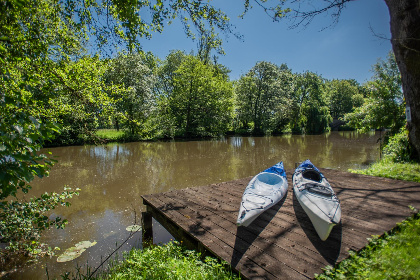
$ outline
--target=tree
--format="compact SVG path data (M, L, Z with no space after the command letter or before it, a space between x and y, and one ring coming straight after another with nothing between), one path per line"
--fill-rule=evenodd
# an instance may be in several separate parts
M233 95L232 86L225 76L214 71L214 68L201 62L199 58L190 55L186 57L176 71L172 82L173 90L167 97L167 103L169 111L169 115L172 120L177 131L175 134L181 135L188 138L192 137L215 136L226 132L232 117L233 109L232 99Z
M363 94L359 92L360 85L354 80L334 80L327 82L327 88L330 100L330 113L333 119L341 119L346 114L352 112L353 108L360 107L363 103Z
M155 99L152 93L155 81L155 66L153 62L154 58L147 58L147 56L152 56L140 52L131 54L120 54L115 58L110 61L108 69L104 76L107 83L115 86L119 86L123 89L114 94L110 93L115 100L116 105L114 118L118 122L119 118L124 122L120 125L127 127L132 135L139 134L143 134L147 133L146 123L149 119L152 113L156 109ZM149 66L147 60L153 63Z
M357 108L352 112L345 115L345 120L349 122L349 125L362 130L376 129L391 128L391 133L397 133L404 124L404 114L405 104L403 98L401 83L401 76L398 70L394 54L390 52L386 61L380 59L373 67L374 76L372 80L365 85L368 95L364 100L363 105Z
M253 133L258 134L264 133L270 129L270 121L275 116L281 97L281 92L279 80L280 76L280 70L278 66L269 62L258 62L246 75L241 77L236 87L238 117L245 127L252 123L253 125Z
M113 100L105 93L110 90L103 80L103 75L106 69L106 63L97 56L92 57L88 56L84 56L76 61L68 60L61 61L56 67L54 71L56 76L59 81L56 81L56 90L58 94L49 99L48 103L44 106L43 111L44 119L48 119L59 123L61 126L59 133L56 133L55 138L47 140L49 145L71 145L95 142L98 139L95 133L98 127L98 120L109 114L112 108Z
M409 131L409 135L410 143L414 148L419 158L420 156L420 28L420 2L416 0L408 0L404 1L396 0L384 0L390 12L390 19L391 41L397 64L401 74L402 86L407 108L407 127ZM310 24L313 19L318 15L330 12L333 22L337 22L340 16L342 11L351 0L316 1L288 1L280 0L278 5L270 6L266 6L266 1L260 0L253 0L260 6L276 21L282 18L287 17L293 20L292 27ZM245 14L250 6L250 0L245 0ZM304 5L303 2L307 2L308 5Z
M305 133L316 134L325 132L328 128L328 126L331 121L327 100L327 96L325 88L324 81L321 77L314 73L308 71L297 76L297 85L293 94L293 116L291 122L291 128L293 132L300 133Z
M280 90L280 97L278 101L276 112L272 119L271 126L271 130L275 133L282 133L286 130L290 130L290 124L293 118L294 103L293 95L298 85L298 75L292 73L291 69L289 69L285 63L279 66L280 74L278 81Z
M225 54L223 49L222 48L222 40L218 37L217 33L216 35L213 27L211 30L206 30L202 31L202 33L198 43L198 54L197 54L200 59L204 64L209 64L211 55L210 57L211 52L213 49L217 51L217 53L224 55Z
M420 157L420 27L420 2L415 0L402 1L390 0L385 0L390 12L391 20L391 32L392 36L391 41L400 73L401 73L402 86L407 108L409 108L408 115L407 127L409 131L409 136L410 142L414 147L417 152L418 157Z

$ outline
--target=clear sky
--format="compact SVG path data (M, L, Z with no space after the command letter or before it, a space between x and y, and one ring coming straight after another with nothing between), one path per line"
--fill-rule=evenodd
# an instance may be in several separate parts
M243 12L243 0L216 0L212 3L226 12L236 27L235 31L243 35L243 41L237 39L232 35L227 37L221 33L224 44L225 56L219 56L219 62L231 70L230 76L231 80L236 80L242 75L247 73L258 61L267 61L280 65L284 63L296 73L311 71L328 79L355 79L362 84L372 77L371 67L380 58L385 59L391 48L390 38L389 13L384 0L360 0L349 3L342 13L338 23L330 27L332 20L329 14L321 15L305 28L289 29L290 22L286 20L275 22L264 13L262 9L256 6L247 13L244 19L237 18ZM197 52L197 43L186 37L180 23L176 21L171 25L166 27L162 34L154 34L151 40L143 40L142 44L145 51L150 51L163 60L171 50L183 50L188 53L192 51ZM389 38L387 40L379 37Z

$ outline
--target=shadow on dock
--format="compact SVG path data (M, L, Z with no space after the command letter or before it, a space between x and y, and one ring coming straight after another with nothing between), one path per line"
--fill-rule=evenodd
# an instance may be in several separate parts
M327 240L323 241L320 239L311 221L305 212L294 194L292 190L293 196L293 208L296 215L297 220L300 226L310 241L320 254L329 264L334 265L337 261L340 255L341 246L342 240L342 225L341 220L338 225L334 226Z
M265 211L255 220L247 227L241 226L237 228L236 237L231 262L232 267L236 267L236 266L249 248L257 238L260 234L271 221L279 210L280 210L286 199L289 192L278 203L270 208L270 211Z

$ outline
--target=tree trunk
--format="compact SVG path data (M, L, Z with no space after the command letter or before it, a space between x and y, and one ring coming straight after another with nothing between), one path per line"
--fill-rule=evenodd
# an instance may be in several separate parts
M409 131L409 135L410 143L417 153L417 155L420 159L420 0L385 0L390 13L390 22L392 38L391 41L396 60L401 73L403 89L406 105L411 113L407 122L407 127Z

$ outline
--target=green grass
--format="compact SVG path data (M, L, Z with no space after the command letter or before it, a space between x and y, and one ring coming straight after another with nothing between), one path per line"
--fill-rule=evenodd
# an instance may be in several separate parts
M125 132L126 131L122 129L118 131L115 129L98 129L96 133L97 136L103 139L111 141L116 141L124 137Z
M239 277L230 270L226 268L226 263L221 263L217 260L213 258L207 257L202 261L198 252L186 250L176 241L164 245L149 247L143 250L136 249L132 249L129 253L125 255L125 260L119 263L112 265L108 272L96 279L189 279L239 279Z
M399 224L390 233L386 233L380 237L376 236L372 238L367 246L359 252L350 252L350 257L337 264L334 268L330 266L324 269L324 273L320 275L316 275L316 279L376 279L420 279L420 214L415 210L416 214Z
M395 163L389 160L385 159L373 164L368 168L364 170L356 170L350 169L349 172L355 173L375 176L403 180L409 181L420 182L420 163Z

